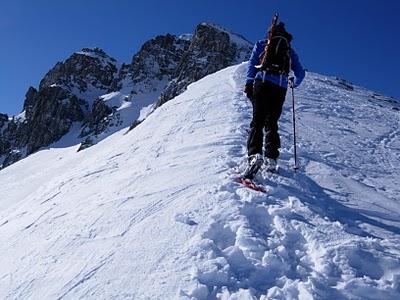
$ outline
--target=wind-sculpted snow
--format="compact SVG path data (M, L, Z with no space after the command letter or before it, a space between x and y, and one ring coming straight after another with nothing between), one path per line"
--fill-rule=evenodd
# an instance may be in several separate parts
M305 83L296 91L300 169L296 175L293 171L290 101L289 93L281 121L282 149L279 174L270 174L263 170L256 179L268 189L267 194L252 191L237 184L234 179L245 164L245 145L251 113L250 102L242 95L242 86L245 79L245 63L211 75L189 86L187 91L159 108L138 126L128 132L127 128L114 134L85 151L77 153L75 147L62 148L63 139L56 148L38 152L0 172L0 298L9 299L398 299L400 295L399 157L400 152L398 103L341 80L308 73Z

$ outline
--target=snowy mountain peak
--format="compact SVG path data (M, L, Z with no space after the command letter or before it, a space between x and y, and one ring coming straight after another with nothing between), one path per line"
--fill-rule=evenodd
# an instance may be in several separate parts
M66 89L77 96L82 93L83 94L89 90L95 89L105 91L109 90L118 70L118 67L115 59L105 54L105 52L99 48L91 49L86 48L81 51L73 54L63 62L58 62L43 78L40 83L39 89L56 85Z
M129 71L131 77L134 84L134 93L148 93L155 89L159 85L159 81L166 81L165 83L172 79L176 69L184 54L188 50L190 43L187 39L168 34L163 36L158 36L148 41L143 45L138 53L133 56Z
M195 32L191 40L189 48L183 57L175 71L174 77L167 86L156 103L155 107L158 107L183 92L189 84L198 80L207 75L234 64L239 63L248 59L251 52L252 46L249 42L237 35L229 32L216 25L212 25L208 23L201 23L196 27Z
M249 42L245 37L239 34L235 33L228 29L216 24L208 22L204 22L199 25L204 26L206 26L225 33L229 35L231 41L237 45L242 48L247 47L253 47L253 43Z
M188 34L182 34L178 36L181 40L182 39L186 40L190 42L192 40L193 36L193 34L186 33Z
M83 48L81 51L75 52L77 54L84 55L96 58L106 59L109 60L116 61L116 60L108 56L104 50L100 48L96 47L94 48Z

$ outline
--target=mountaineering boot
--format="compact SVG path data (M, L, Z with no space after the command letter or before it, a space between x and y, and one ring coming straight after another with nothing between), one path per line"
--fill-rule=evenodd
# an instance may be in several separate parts
M266 158L265 161L266 170L270 172L275 172L277 169L277 161L276 159Z
M243 175L243 178L252 180L255 176L258 171L262 165L264 161L264 160L261 154L255 154L248 157L248 166L247 166Z

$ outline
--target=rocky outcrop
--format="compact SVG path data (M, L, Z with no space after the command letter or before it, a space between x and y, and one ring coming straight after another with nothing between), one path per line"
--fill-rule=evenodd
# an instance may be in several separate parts
M39 90L48 87L57 85L60 86L76 95L79 93L83 93L89 90L100 90L104 93L109 92L118 70L116 59L110 57L102 50L98 48L93 49L85 48L81 51L75 53L65 61L57 63L45 76L40 83Z
M22 156L21 151L28 155L34 152L40 148L48 145L59 139L68 132L73 122L78 122L83 120L83 113L81 107L82 101L67 91L59 87L47 87L39 91L34 98L27 98L31 101L35 101L33 105L26 105L25 116L18 119L14 119L8 122L7 127L3 129L0 139L0 155L5 155L5 161L9 161L15 162L17 158Z
M1 130L3 126L7 123L9 118L7 114L4 114L0 113L0 130Z
M9 118L7 114L4 114L0 113L0 157L9 151L10 147L10 142L7 140L3 138L3 136L2 132L6 130L5 129L7 126L9 122Z
M18 133L18 127L15 121L11 120L5 121L3 114L3 122L0 121L0 169L10 164L10 161L15 162L15 158L11 159L10 155L11 156L15 157L12 151L15 144L18 143L19 138Z
M113 109L109 107L104 103L103 99L99 98L94 102L91 113L88 116L84 122L82 131L81 132L81 137L88 136L86 135L93 134L97 135L104 131L110 121L108 117L113 113Z
M177 67L186 51L188 50L190 43L186 36L181 37L168 34L163 36L158 36L146 42L141 48L138 53L133 56L131 64L122 66L117 81L119 85L114 85L114 87L122 88L124 81L128 80L132 85L132 93L134 94L151 92L158 87L161 81L169 82L173 77Z
M188 85L206 76L231 65L241 62L249 58L251 52L252 46L249 42L242 37L232 33L222 28L212 24L203 23L198 25L188 50L183 56L175 72L173 80L169 83L157 102L156 107L160 106L181 93L186 89Z
M35 102L36 97L38 92L34 87L30 87L26 93L25 98L23 109L26 111L31 112L33 109Z
M3 123L0 133L0 158L3 157L3 168L19 159L55 142L68 132L74 122L83 122L91 112L94 100L99 96L109 91L117 71L117 65L115 60L105 54L103 50L96 48L92 49L85 49L74 54L66 60L58 63L43 77L38 90L30 86L26 94L22 113L14 118L5 125Z
M7 167L23 158L23 155L20 150L11 150L5 158L3 164L2 162L1 168L3 168Z
M29 133L29 137L27 140L27 153L28 155L33 152L56 141L69 131L73 122L81 122L84 118L84 114L81 106L86 103L84 101L79 99L63 88L56 86L42 88L37 94L35 104L22 127L22 130L26 132L25 137Z
M188 40L179 38L179 37L168 34L165 36L159 36L145 43L139 52L133 57L130 71L133 75L132 79L134 84L139 86L141 90L135 89L136 92L149 92L153 88L152 83L154 79L159 81L164 80L171 80L174 75L175 71L183 56L188 49L190 44Z

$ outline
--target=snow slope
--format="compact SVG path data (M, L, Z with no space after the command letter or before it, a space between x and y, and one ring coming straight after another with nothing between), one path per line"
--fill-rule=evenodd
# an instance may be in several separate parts
M292 170L291 121L289 93L281 123L282 151L279 174L270 175L263 171L257 178L268 188L268 195L245 189L232 180L244 163L246 135L251 113L249 103L241 93L245 75L245 63L218 72L190 85L187 91L159 108L142 123L127 134L123 129L85 151L76 153L76 147L56 148L40 151L0 172L0 299L340 299L394 299L400 297L400 277L399 120L398 104L358 87L352 91L335 79L309 73L304 84L296 92L301 170L295 175Z

